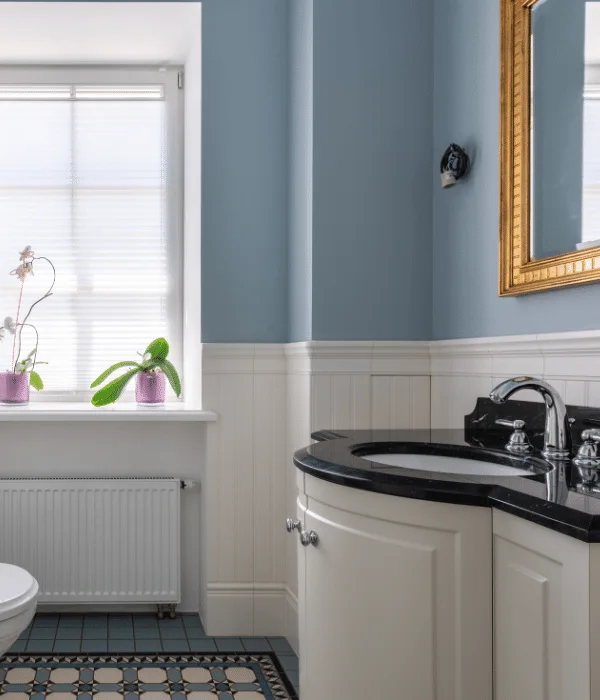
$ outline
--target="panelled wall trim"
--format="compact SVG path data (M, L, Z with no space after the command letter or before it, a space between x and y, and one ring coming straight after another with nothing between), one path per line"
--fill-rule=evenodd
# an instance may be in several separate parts
M436 341L430 343L431 375L501 375L514 373L545 374L550 373L557 378L572 379L576 377L581 379L600 380L600 331L583 331L551 334L525 335L458 340Z
M288 360L288 371L293 373L328 374L413 374L418 375L429 374L429 343L424 341L308 341L297 343L291 343L285 346L285 353Z
M203 349L203 406L210 406L219 418L207 428L207 472L203 487L207 512L205 520L208 531L204 534L207 590L203 619L209 635L284 634L297 649L298 628L296 590L296 539L285 532L285 518L296 513L296 471L292 463L293 451L311 442L311 431L324 427L343 428L428 428L430 417L429 343L393 342L310 342L289 344L204 344Z
M285 623L285 562L286 468L290 463L287 447L287 391L283 345L223 344L203 345L203 405L212 405L219 418L206 433L207 470L203 489L207 511L205 520L207 531L204 535L207 596L204 622L210 635L265 634L283 634Z
M464 414L471 411L478 396L486 396L496 384L509 377L525 374L544 378L556 387L568 404L600 406L600 331L589 331L482 338L433 342L430 346L431 366L431 424L433 428L462 428ZM523 391L514 398L528 400L541 400L535 392Z
M214 344L203 344L202 350L203 374L238 374L251 373L286 374L286 367L285 344L248 344L244 343L220 344Z
M207 425L207 469L203 488L206 506L205 558L208 587L204 620L209 635L285 634L293 645L297 643L297 541L285 532L284 521L296 512L298 474L292 463L293 451L311 442L310 432L320 429L462 428L465 414L473 410L477 397L487 395L494 385L507 377L528 374L540 376L553 383L568 403L600 406L600 331L425 342L309 342L285 344L204 344L203 349L203 405L218 413L218 421ZM523 391L518 398L539 400L539 395Z

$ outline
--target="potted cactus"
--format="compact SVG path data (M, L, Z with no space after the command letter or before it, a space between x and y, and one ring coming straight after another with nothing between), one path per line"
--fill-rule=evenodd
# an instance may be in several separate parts
M131 361L122 361L113 365L99 375L91 385L93 389L101 384L116 370L126 367L131 368L119 377L111 381L96 392L91 400L92 404L97 407L103 406L116 402L131 379L136 376L136 401L142 405L163 405L165 398L166 378L178 398L181 394L181 384L179 376L175 367L167 358L169 351L169 346L165 338L158 338L150 343L143 354L141 362Z

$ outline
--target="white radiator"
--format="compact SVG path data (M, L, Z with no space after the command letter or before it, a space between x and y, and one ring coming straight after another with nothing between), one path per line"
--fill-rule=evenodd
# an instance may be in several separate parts
M0 561L15 564L28 570L40 584L40 603L104 603L138 602L167 604L180 602L180 481L176 479L151 478L147 479L0 479Z

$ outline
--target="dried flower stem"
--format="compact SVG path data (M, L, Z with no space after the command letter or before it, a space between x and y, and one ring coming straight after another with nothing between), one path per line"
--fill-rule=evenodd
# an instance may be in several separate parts
M24 286L24 277L21 281L21 284L19 297L16 318L15 323L15 327L17 327L21 306L23 294ZM16 343L17 337L15 332L13 339L12 356L11 363L13 367L13 372L16 366L15 361L15 355Z
M51 296L56 280L56 269L50 260L43 256L35 257L31 260L46 260L52 268L53 272L53 280L51 285L47 292L31 305L23 321L20 325L18 331L19 338L18 339L18 350L15 361L13 363L13 371L16 372L16 368L21 352L21 335L23 326L25 325L35 306L45 299Z

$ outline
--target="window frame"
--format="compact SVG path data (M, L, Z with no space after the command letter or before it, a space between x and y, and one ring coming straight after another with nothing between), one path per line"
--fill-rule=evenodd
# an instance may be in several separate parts
M163 84L166 122L165 145L168 153L166 174L167 214L168 275L173 288L167 296L168 340L170 344L169 358L181 373L184 365L184 336L185 314L184 291L184 91L180 85L180 77L183 73L183 65L160 66L111 64L107 65L14 66L5 64L0 66L0 85L65 85L78 84L82 85ZM36 401L83 403L88 402L95 391L81 388L75 391L43 391L35 394ZM120 403L135 402L131 384L121 398ZM179 399L171 392L167 392L166 399L169 403L183 401L183 396ZM134 358L114 358L114 362Z

